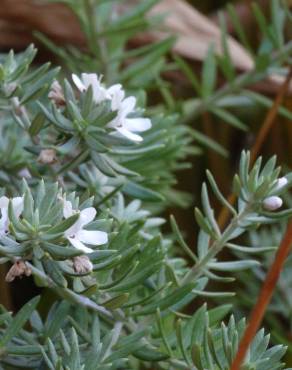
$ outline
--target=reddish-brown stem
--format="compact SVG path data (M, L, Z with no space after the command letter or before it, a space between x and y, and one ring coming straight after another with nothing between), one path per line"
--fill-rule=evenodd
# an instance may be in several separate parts
M272 296L285 261L290 251L290 248L292 244L292 221L290 221L287 227L286 232L276 254L275 259L267 275L261 291L256 304L251 314L250 318L249 323L239 345L238 351L232 364L230 370L240 370L240 367L244 360L245 356L252 341L256 333L259 328L263 318L268 305L270 301Z

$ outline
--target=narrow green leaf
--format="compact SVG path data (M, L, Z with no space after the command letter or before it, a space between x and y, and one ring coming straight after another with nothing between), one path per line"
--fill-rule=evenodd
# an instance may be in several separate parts
M37 296L32 299L22 307L18 313L16 314L8 328L0 340L0 347L4 347L12 338L16 336L30 317L33 311L34 311L40 300L40 296Z

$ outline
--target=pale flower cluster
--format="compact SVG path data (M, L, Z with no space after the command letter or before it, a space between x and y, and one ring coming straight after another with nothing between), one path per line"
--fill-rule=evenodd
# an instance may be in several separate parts
M131 141L139 142L143 140L141 136L135 133L146 131L150 129L152 125L150 119L142 117L131 117L136 110L136 98L133 96L126 97L121 84L116 84L106 88L101 82L101 77L93 73L88 74L86 73L82 73L80 78L74 74L72 76L73 81L80 92L84 92L91 86L93 93L93 99L96 104L98 104L107 100L110 101L110 106L112 111L117 112L116 116L107 126L114 129Z
M105 244L108 240L108 236L106 232L94 230L86 230L84 227L93 221L96 215L96 211L93 207L89 207L83 210L74 210L71 202L65 199L61 198L63 205L63 215L65 219L77 213L80 215L74 224L64 232L64 236L73 247L80 250L85 253L90 253L94 251L86 245L95 246ZM1 212L0 225L0 237L9 234L9 224L10 222L8 213L9 199L5 195L0 198L0 208ZM23 197L16 197L11 199L12 207L16 218L19 219L23 210L24 204Z

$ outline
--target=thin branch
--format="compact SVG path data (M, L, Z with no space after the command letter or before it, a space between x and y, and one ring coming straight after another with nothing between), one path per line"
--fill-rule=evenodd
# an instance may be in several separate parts
M55 291L58 295L64 299L68 300L78 305L94 311L107 319L113 320L112 313L103 307L97 304L93 301L87 297L76 293L69 289L58 286L50 277L43 272L36 268L32 263L26 262L28 266L31 270L33 275L37 277L47 286Z
M233 233L238 228L240 224L251 211L252 209L252 204L248 204L241 212L241 213L233 217L233 218L228 226L224 231L220 238L214 241L213 241L204 257L195 264L193 266L188 272L182 280L181 283L183 285L195 280L200 277L202 273L204 273L205 269L207 265L226 245Z
M232 364L230 370L240 370L240 367L243 362L249 347L261 323L274 291L282 269L289 254L292 243L292 221L290 221L287 227L286 232L277 252L273 263L269 270L256 304L251 314L249 323L239 345L238 351Z

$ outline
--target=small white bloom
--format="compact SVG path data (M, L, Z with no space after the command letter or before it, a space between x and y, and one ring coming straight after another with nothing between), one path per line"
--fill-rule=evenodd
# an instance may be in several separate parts
M117 115L107 126L114 128L121 134L126 137L130 140L135 141L141 141L144 139L139 135L138 135L133 132L142 132L150 129L152 125L151 124L151 119L139 117L135 118L129 118L128 116L135 111L136 102L136 98L134 96L130 96L124 99L124 92L117 86L121 85L114 85L115 89L113 90L109 89L112 95L111 107L113 111L117 111Z
M93 99L95 103L100 103L106 100L110 100L111 104L111 110L117 112L117 116L108 124L108 127L113 128L119 132L122 135L128 138L129 140L138 142L143 140L143 138L134 132L142 132L151 128L151 119L140 117L134 118L130 118L129 115L135 112L136 100L134 96L125 97L125 92L123 89L121 84L115 84L108 88L105 87L101 82L101 77L99 77L93 73L89 74L83 73L80 79L77 75L73 74L72 79L79 91L84 92L91 86L93 90Z
M281 198L277 196L272 196L265 198L263 202L263 206L266 210L271 211L272 211L276 210L282 206L283 202Z
M10 199L5 196L1 196L3 197L0 197L0 208L1 212L0 225L0 236L8 233L9 221L8 212L9 200ZM16 218L19 218L23 210L23 197L16 197L11 199L12 203L12 205Z
M82 92L86 91L90 86L92 87L93 95L93 101L96 103L100 103L105 100L110 99L110 96L106 89L101 83L101 77L93 73L87 74L89 73L82 73L81 76L81 80L77 75L73 74L72 75L72 79L78 89Z
M99 231L85 230L84 227L85 226L94 220L96 214L96 210L92 207L87 208L81 211L77 211L73 210L72 203L69 201L64 200L63 213L64 217L67 218L79 212L79 217L75 223L71 227L65 231L65 236L73 246L77 249L81 250L86 253L91 253L94 251L83 244L93 245L95 246L104 244L108 242L108 237L106 232Z
M276 189L277 191L282 189L283 187L287 185L288 181L286 177L282 177L278 179L276 183Z

